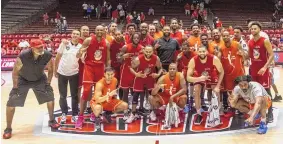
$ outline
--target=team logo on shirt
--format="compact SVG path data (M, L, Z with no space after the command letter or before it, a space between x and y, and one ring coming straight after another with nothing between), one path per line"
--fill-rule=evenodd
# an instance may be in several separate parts
M203 71L201 75L206 76L208 76L208 72L207 71Z
M260 55L259 49L253 49L253 53L254 59L259 59Z
M94 54L94 59L98 61L99 60L101 60L102 56L102 51L100 50L96 50Z
M146 75L151 73L151 68L147 67L144 71L144 72Z
M70 48L70 46L68 44L66 47L66 50L69 50Z

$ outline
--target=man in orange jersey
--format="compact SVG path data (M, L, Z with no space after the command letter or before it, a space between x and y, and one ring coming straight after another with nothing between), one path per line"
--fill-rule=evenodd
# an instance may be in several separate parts
M198 24L192 24L191 27L191 34L188 39L187 41L188 41L190 49L195 50L193 51L197 51L197 48L201 45L200 32L200 25Z
M172 62L169 66L169 72L159 78L157 83L155 85L154 89L153 89L151 94L153 94L149 97L149 101L151 105L153 110L150 115L150 119L153 121L157 120L156 119L156 110L170 103L171 106L173 102L177 104L180 108L184 108L186 104L187 100L186 91L187 91L186 82L184 77L182 73L178 72L177 71L177 64Z
M154 38L155 40L161 38L163 36L162 27L157 19L153 20L152 24L155 25L156 31L154 35Z
M214 54L218 55L215 53L218 53L218 50L222 47L224 46L224 41L222 40L220 31L218 29L214 29L212 32L213 42L212 40L209 44L208 51L210 54L216 55Z
M240 44L236 41L231 40L229 32L226 30L225 30L222 35L223 40L224 42L224 46L219 49L218 56L221 61L222 65L223 65L224 73L223 86L224 84L223 100L224 108L225 110L228 106L228 102L227 100L228 96L227 92L231 92L235 86L236 85L232 82L239 76L241 76L245 74L245 72L243 62L247 57L247 54L244 53L242 48Z
M105 68L105 66L110 65L110 45L107 41L103 36L105 30L103 26L99 25L98 25L95 30L95 35L90 37L86 39L85 40L80 50L77 54L77 58L81 58L83 53L86 53L84 69L83 80L83 92L80 103L80 113L77 121L75 125L76 128L81 129L83 124L84 119L83 115L86 105L87 100L91 91L93 85L99 80L103 77L103 71L100 70ZM92 114L91 120L91 122L94 118Z
M137 28L136 24L132 23L129 24L128 23L126 27L127 31L124 35L124 37L126 44L132 43L131 39L133 38L131 38L132 36L135 32Z
M133 40L133 43L130 43L123 46L118 56L118 60L122 63L121 67L120 76L120 81L119 86L123 91L123 101L128 102L129 89L133 87L133 81L135 77L131 72L130 69L131 65L131 61L137 57L141 52L143 48L142 45L139 44L140 38L140 37L139 33L134 33L131 39L132 42ZM127 119L127 115L125 115L124 119Z
M117 80L114 76L114 69L110 67L106 67L104 71L104 77L96 83L94 94L90 102L90 104L95 116L95 122L96 128L100 128L100 124L101 120L100 115L103 111L105 111L104 116L108 123L112 122L110 113L115 112L113 113L121 112L128 109L128 104L122 101L117 99L117 85L118 81Z
M154 41L153 37L150 36L148 32L148 24L146 23L141 23L140 26L141 38L139 43L143 46L146 47L144 46L149 46L147 45L153 46Z
M208 54L206 47L202 46L201 45L198 49L198 55L191 59L188 66L187 78L188 82L194 83L194 87L195 93L194 97L195 103L195 107L197 111L197 117L194 123L196 125L200 125L203 120L201 110L201 87L205 85L210 83L211 87L216 94L218 98L218 105L221 105L220 100L220 86L223 79L224 73L224 71L221 63L219 59L215 56L211 54ZM219 74L215 73L215 68L216 68Z
M136 58L132 61L132 66L131 71L135 76L134 82L133 85L133 98L132 109L132 113L128 119L127 118L126 123L132 123L132 121L136 119L136 109L138 102L139 97L140 99L140 103L139 110L140 114L145 112L143 107L144 99L145 95L147 98L147 93L151 93L151 91L154 87L154 83L155 83L157 78L161 75L162 71L162 65L158 56L154 54L153 55L154 51L152 46L146 46L143 51L143 54L141 54ZM157 72L156 70L157 67Z

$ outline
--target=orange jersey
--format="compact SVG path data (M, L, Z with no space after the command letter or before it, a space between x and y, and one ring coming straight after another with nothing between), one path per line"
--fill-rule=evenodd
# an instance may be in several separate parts
M201 46L201 41L200 36L196 37L191 35L188 39L187 42L188 40L189 47L193 47L197 46L197 47Z
M222 38L218 44L216 41L211 41L209 44L208 51L209 53L214 55L216 45L217 47L218 45L218 48L222 49L220 48L225 46L224 40L223 42Z
M163 36L163 32L161 31L154 33L154 40L156 40L162 37Z
M107 84L105 78L103 77L102 79L97 82L98 83L99 83L103 86L102 89L102 93L101 97L104 96L105 96L111 92L116 89L117 85L117 81L118 82L116 78L114 77L110 83L111 84Z
M222 62L225 73L226 74L228 74L232 72L229 67L231 67L228 65L232 65L235 68L233 74L239 76L244 74L244 69L242 56L238 55L239 49L239 43L236 41L231 41L231 46L229 47L224 46L220 48L221 54L221 62Z
M114 38L110 35L108 34L106 35L106 39L110 44L112 42Z
M164 84L167 84L164 87L163 93L162 91L160 94L161 95L163 99L167 99L168 98L169 100L170 96L171 96L176 93L181 89L180 82L180 77L181 73L179 72L177 72L175 77L174 80L170 80L170 77L168 72L164 77Z

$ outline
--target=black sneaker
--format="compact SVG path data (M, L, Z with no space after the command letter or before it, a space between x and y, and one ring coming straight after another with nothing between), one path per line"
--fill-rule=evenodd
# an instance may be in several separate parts
M100 129L101 125L101 118L100 117L96 117L95 120L95 127L96 129Z
M282 96L280 95L275 95L274 99L272 101L274 102L278 102L282 100Z
M103 115L105 119L107 122L108 123L112 123L111 114L110 114L106 112L103 114Z
M197 114L197 117L194 123L196 125L200 125L202 123L203 119L203 117L201 115Z

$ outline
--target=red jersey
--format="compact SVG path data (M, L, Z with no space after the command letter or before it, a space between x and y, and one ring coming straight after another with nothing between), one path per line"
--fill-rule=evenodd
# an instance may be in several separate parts
M182 33L178 31L174 33L170 33L170 37L176 39L178 42L180 46L182 43L182 38L183 40Z
M125 44L125 42L123 41L119 43L115 40L113 40L110 45L110 50L111 66L114 67L119 67L120 65L120 63L118 63L117 56L121 50L121 49Z
M249 56L251 59L251 64L250 69L252 70L251 72L256 75L257 75L257 73L266 63L268 59L268 53L264 44L265 37L261 37L256 41L253 40L255 39L251 39L248 44L249 48Z
M196 56L196 54L192 52L190 52L189 51L188 56L183 53L185 52L182 52L178 55L181 55L181 57L178 61L178 71L182 71L185 77L188 68L188 64L191 59L195 56Z
M79 38L79 40L78 40L80 44L84 44L83 43L85 39Z
M176 93L181 89L180 82L180 77L181 73L179 72L177 72L175 77L174 80L171 80L168 72L164 77L164 84L167 84L164 87L164 89L162 93L159 94L163 97L170 98L170 96L171 96Z
M142 54L138 56L140 63L137 69L138 73L139 71L143 71L141 72L147 74L148 77L151 73L155 73L156 69L155 68L157 61L157 56L153 54L154 55L152 55L150 60L146 60L144 54Z
M237 54L239 50L238 51L239 43L235 41L231 41L231 46L229 47L224 46L220 48L221 52L221 60L225 74L230 74L232 72L237 75L239 76L244 74L244 69L242 56L241 56ZM236 70L237 72L233 71Z
M87 49L85 61L85 64L90 65L95 65L93 66L101 65L106 63L107 55L107 49L106 42L105 38L102 38L100 42L97 41L96 36L92 36L89 47Z
M213 62L214 56L210 54L207 54L207 59L206 63L202 63L198 55L194 57L195 65L195 70L194 74L197 78L198 77L202 75L205 75L212 76L212 75L214 72L214 67Z
M132 59L133 59L139 55L141 50L142 50L142 45L138 44L138 46L134 48L133 45L133 43L128 44L126 46L127 48L126 53L132 53L133 54L132 57L128 58L127 57L124 61L124 65L125 64L129 66L131 66L131 63Z
M145 38L143 40L141 39L139 43L140 44L145 47L145 46L149 45L153 46L154 41L154 37L153 39L148 33Z

